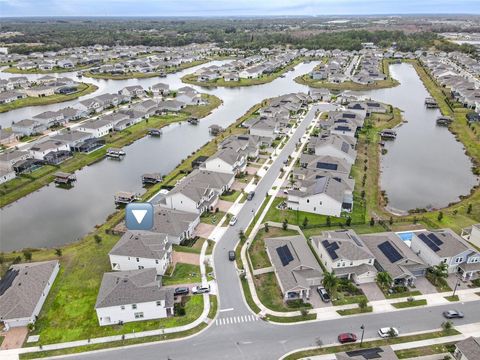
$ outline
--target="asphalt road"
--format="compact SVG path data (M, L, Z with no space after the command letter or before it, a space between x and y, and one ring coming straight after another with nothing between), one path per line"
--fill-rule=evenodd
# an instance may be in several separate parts
M277 325L262 321L253 316L243 299L240 282L234 263L228 260L227 251L234 249L239 240L238 231L246 228L265 198L267 191L271 188L283 165L283 161L295 150L295 145L303 135L314 117L316 110L325 111L332 109L332 105L326 104L313 107L296 130L266 174L258 184L255 197L251 201L247 201L237 217L238 221L235 226L229 227L217 245L214 252L214 263L219 294L219 313L216 321L207 329L201 333L188 339L116 349L80 354L68 358L105 360L124 359L158 360L163 359L175 360L183 359L277 359L287 352L300 348L318 345L319 341L323 344L335 344L338 333L345 332L360 333L360 326L365 324L365 339L376 337L377 330L381 327L394 326L400 330L399 334L439 328L444 320L441 313L452 306L446 306L412 309L380 314L369 314L331 320L310 322L302 324ZM480 301L461 304L455 304L455 308L463 311L466 315L465 319L455 320L455 324L466 324L480 321Z

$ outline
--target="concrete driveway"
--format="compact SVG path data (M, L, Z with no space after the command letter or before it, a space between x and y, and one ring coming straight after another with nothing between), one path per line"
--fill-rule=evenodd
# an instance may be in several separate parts
M0 347L0 350L15 349L21 348L27 336L28 332L27 327L15 327L6 332L4 339Z
M417 290L418 290L423 294L428 294L437 293L435 286L434 286L424 277L418 277L415 282L415 286Z
M375 282L370 282L372 283L368 283L360 284L359 286L360 288L364 293L369 301L384 300L385 298L384 294L383 293Z
M308 301L309 302L310 302L313 308L320 308L331 307L332 305L332 303L330 302L326 303L321 300L320 296L316 290L316 288L318 287L314 286L310 288L310 297Z
M220 211L224 212L228 212L228 211L231 207L233 204L233 203L228 201L222 200L218 200L216 207L218 207Z
M208 239L211 234L215 228L216 226L211 224L199 223L195 229L194 232L194 236L197 236Z

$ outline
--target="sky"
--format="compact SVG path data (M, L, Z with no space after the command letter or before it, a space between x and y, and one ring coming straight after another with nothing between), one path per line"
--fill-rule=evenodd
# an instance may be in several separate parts
M441 14L480 14L480 0L0 0L0 17L43 16L263 16L269 16L290 15L294 16L309 15L358 15L381 14L426 14L430 13Z

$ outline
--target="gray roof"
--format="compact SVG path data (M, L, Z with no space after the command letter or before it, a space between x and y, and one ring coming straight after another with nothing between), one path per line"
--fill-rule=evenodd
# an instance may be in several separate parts
M397 356L390 346L383 346L381 347L366 349L354 350L335 354L337 360L366 360L370 359L381 360L398 360Z
M100 119L94 120L96 119L92 119L84 122L79 126L82 127L86 129L98 129L105 126L112 125L112 122L108 120L104 119Z
M58 260L51 261L28 263L12 265L7 273L0 282L0 320L31 317L46 287L51 276L58 264Z
M99 308L132 304L164 300L166 301L166 307L173 307L173 289L162 288L157 278L156 269L150 268L148 269L105 273L102 280L96 303L95 308Z
M65 143L61 141L55 140L51 139L53 140L47 140L36 144L30 148L31 150L36 151L44 151L58 148L60 146L64 145Z
M301 197L307 197L323 193L334 199L339 202L343 202L347 186L343 183L337 180L330 176L324 176L311 180L299 181L300 190L290 190L289 195Z
M469 250L474 251L472 247L468 245L468 243L450 229L449 228L433 231L427 231L415 232L414 234L418 239L418 243L427 246L423 242L418 236L422 234L427 235L434 235L441 241L436 244L439 250L434 253L440 257L453 257L458 255L464 252Z
M241 159L241 158L246 156L245 152L240 150L241 151L238 151L232 148L224 148L220 149L206 161L211 160L218 158L230 165L233 165Z
M52 140L53 139L65 142L72 142L85 140L92 137L93 136L89 133L83 132L73 130L75 131L70 131L62 133L60 133L54 136L52 136Z
M157 205L158 206L154 206L154 226L152 231L160 232L171 236L178 237L182 235L186 231L187 231L191 223L192 223L199 217L198 214L181 211L162 207Z
M284 293L297 288L309 288L309 284L308 279L317 278L322 277L322 273L321 268L308 246L305 238L298 234L297 236L270 238L265 239L265 245L275 271L281 286ZM277 249L285 246L289 249L293 259L288 264L284 265L278 253Z
M337 231L325 231L319 236L312 237L312 240L319 249L321 245L325 249L334 242L338 247L334 252L338 257L334 259L330 256L333 261L338 260L361 260L374 258L373 254L357 234L352 230L341 230ZM324 240L328 241L328 245L325 241Z
M473 360L478 359L478 355L480 352L480 337L470 337L466 339L458 342L456 344L457 349L469 360Z
M394 232L386 232L384 233L361 235L360 237L373 254L377 262L383 270L389 273L393 279L412 276L412 271L426 270L429 266L423 262L404 242ZM392 248L396 250L401 258L393 262L390 260L378 246L388 241Z
M331 156L321 156L306 154L302 154L300 158L300 163L305 167L315 169L325 170L333 173L335 172L348 174L350 173L351 165L346 160L339 158Z
M20 160L21 157L25 156L29 156L29 153L26 151L16 150L12 150L14 151L6 151L2 153L0 153L0 161L3 162L9 162L13 160L13 161Z
M168 241L168 236L165 234L146 231L127 231L114 246L109 253L109 255L129 256L134 257L154 259L163 259L166 253L171 249L171 245Z

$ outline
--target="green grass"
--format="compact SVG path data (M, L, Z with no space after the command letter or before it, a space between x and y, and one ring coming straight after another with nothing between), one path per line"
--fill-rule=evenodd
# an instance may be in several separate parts
M208 241L208 245L206 251L206 255L210 255L214 252L213 251L215 245L215 241L211 240L206 240Z
M206 239L202 238L198 238L192 246L180 245L178 245L174 244L173 247L174 251L181 252L191 253L200 254L202 246Z
M301 315L289 317L284 317L267 314L266 316L266 320L273 322L280 323L293 323L307 321L316 320L317 318L317 314L313 313L314 314L306 314L305 316Z
M305 350L290 354L283 359L286 360L295 360L303 358L317 356L317 355L332 354L347 351L357 350L363 348L370 348L383 346L424 340L456 335L461 334L456 330L452 329L447 331L438 331L413 335L396 337L394 338L376 340L363 342L363 347L358 343L354 343L343 345L339 345L317 348L318 349Z
M190 330L168 334L144 337L106 343L82 346L57 350L33 352L34 353L25 353L19 355L20 359L24 360L58 356L70 354L76 354L81 352L94 351L102 349L106 349L119 347L138 344L161 341L177 339L180 338L190 336L206 328L207 324L202 322L201 324Z
M258 220L263 212L269 201L271 197L269 194L264 200L260 208L257 212L249 226L246 230L245 233L246 237L248 237L253 229L253 228L258 221ZM265 223L267 220L265 217L264 219Z
M68 101L72 100L85 95L92 93L98 89L97 85L82 83L77 87L77 91L73 93L65 95L61 94L55 94L50 96L42 97L29 97L22 99L16 100L7 104L0 104L0 113L6 112L12 110L30 106L35 106L46 105Z
M217 225L220 221L225 215L225 213L221 211L217 211L219 212L206 212L201 215L200 220L201 222L206 224Z
M118 132L112 133L104 137L107 146L99 149L89 154L84 154L78 153L58 166L44 166L31 174L20 175L19 177L0 185L0 207L5 206L52 182L56 171L72 172L94 163L104 158L106 152L109 147L121 147L129 145L135 141L145 136L150 128L161 128L173 123L187 120L188 117L194 114L199 118L206 116L213 109L217 107L221 104L221 100L214 96L208 95L209 105L193 107L188 107L182 112L178 114L171 114L159 116L153 116L122 131ZM170 179L166 176L166 180L156 185L149 188L149 192L155 193Z
M459 299L458 295L452 295L448 296L443 297L450 302L454 302L459 301Z
M368 301L367 297L364 295L350 295L352 296L347 295L332 301L332 304L336 306L342 305L353 304L357 304L364 300ZM339 297L342 294L338 294Z
M260 313L261 309L257 306L252 297L249 286L248 287L248 282L245 277L242 277L241 280L242 287L246 302L252 311L257 314Z
M394 293L392 294L384 292L385 297L388 299L393 299L405 297L412 297L422 295L420 291L416 290L412 291L410 291Z
M213 319L214 319L217 313L218 307L218 300L216 295L209 295L210 303L210 309L208 314L208 318Z
M256 235L249 248L248 253L253 269L259 269L272 266L267 254L264 239L267 238L273 237L293 236L298 235L298 232L293 230L284 230L281 228L269 227L269 232L267 233L264 228L261 228Z
M357 314L368 313L373 311L373 308L370 306L365 307L367 308L362 309L359 307L351 309L337 310L337 313L341 315L341 316L345 316Z
M193 283L201 283L201 277L200 266L196 265L181 263L177 263L174 270L171 276L164 275L162 278L163 285L190 284Z
M421 347L400 350L394 351L399 359L417 358L418 357L426 356L445 353L453 353L455 347L454 343L449 343L445 344L438 344Z
M283 296L281 292L280 287L277 281L276 277L274 273L265 273L267 274L255 275L253 276L256 290L259 299L264 306L274 311L285 312L295 311L300 310L303 308L307 309L311 308L311 304L301 304L289 305L283 301Z
M235 202L237 198L241 195L241 192L236 190L231 190L227 192L226 192L220 196L220 199L225 201L234 202Z
M420 300L407 301L390 304L394 307L398 309L400 309L414 307L420 306L427 305L427 300L423 299L418 299Z

